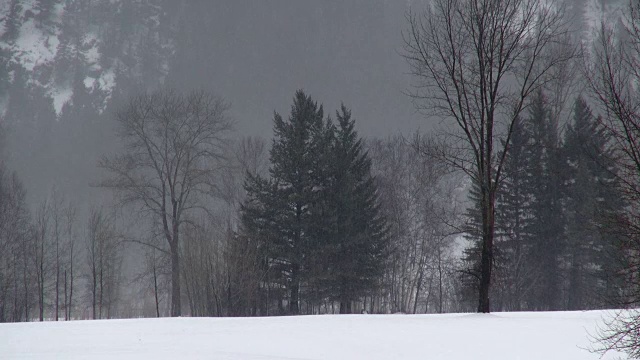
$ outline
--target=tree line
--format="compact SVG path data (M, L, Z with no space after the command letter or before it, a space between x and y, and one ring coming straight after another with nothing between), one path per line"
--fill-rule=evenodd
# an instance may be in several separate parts
M618 172L611 137L602 125L602 119L595 117L584 99L578 97L573 107L572 118L561 133L552 121L548 102L542 90L535 96L526 114L515 124L509 148L510 154L505 163L503 177L496 203L496 232L494 268L495 273L492 294L494 311L548 310L579 310L619 306L619 296L625 287L625 279L621 274L622 267L619 261L625 257L618 238L602 231L606 218L625 212L625 203L617 192ZM470 296L476 288L479 275L479 258L480 236L477 231L481 222L477 187L470 192L474 204L467 213L471 226L467 236L475 245L465 250L463 260L468 266L463 276Z
M425 13L409 13L404 52L415 80L413 97L419 110L443 119L443 126L430 134L374 139L361 139L350 110L345 105L327 117L322 106L302 91L295 93L289 117L273 114L274 136L270 144L259 138L234 139L226 102L204 91L156 90L125 98L114 117L120 148L104 155L98 166L105 174L95 186L112 191L111 203L81 211L54 189L35 209L28 209L21 180L3 165L0 178L0 321L143 316L242 316L363 312L387 313L591 309L637 304L637 190L638 178L636 88L626 80L637 78L638 7L631 6L627 21L616 32L603 24L591 54L579 54L561 11L534 0L497 2L437 0ZM62 110L72 118L98 117L96 111L82 113L69 104ZM18 102L37 95L12 94L9 106L34 110ZM587 65L584 73L571 72L582 59ZM25 121L35 121L37 114L24 112ZM88 103L79 96L73 103Z

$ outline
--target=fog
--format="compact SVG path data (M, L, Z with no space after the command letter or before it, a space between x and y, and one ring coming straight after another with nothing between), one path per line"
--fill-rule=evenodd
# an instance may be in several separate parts
M480 312L490 312L489 295L497 297L495 308L512 311L602 308L605 298L624 288L620 273L606 256L579 252L588 237L593 249L604 248L606 237L585 226L604 220L581 210L602 206L609 214L621 214L626 210L614 185L615 168L591 165L584 143L608 165L613 162L597 109L590 102L580 49L586 49L600 19L618 23L623 0L583 0L468 3L453 0L432 13L424 12L428 0L321 0L219 1L203 0L0 0L0 185L0 322L31 320L66 319L160 316L237 316L334 313L459 312L474 310L479 289ZM428 108L450 117L444 121L415 110ZM494 236L500 263L493 261ZM404 43L410 27L416 36ZM414 105L410 92L422 98Z
M400 54L403 42L402 31L406 27L405 14L409 3L401 1L277 1L248 3L241 1L211 7L206 16L211 18L195 20L193 46L184 51L192 51L203 64L196 66L189 64L183 69L184 79L172 79L185 87L207 87L229 100L239 133L263 136L271 132L273 110L286 114L295 89L303 89L325 105L327 109L335 109L342 102L351 107L363 134L373 136L412 131L424 124L416 114L409 98L402 93L409 89L408 67Z
M29 202L35 204L42 200L54 185L63 193L84 203L101 192L88 186L100 179L96 165L101 156L119 148L113 134L113 116L129 96L165 86L182 90L204 89L224 99L230 104L229 115L235 123L235 137L258 136L268 139L272 136L273 112L288 113L294 92L301 88L325 107L325 114L332 114L342 103L351 108L360 134L366 137L405 134L432 126L415 109L407 92L410 88L409 67L401 55L408 8L418 6L408 1L251 1L170 1L128 2L79 1L66 4L56 0L12 4L5 2L0 7L18 25L12 32L8 20L3 40L7 64L2 81L3 126L8 133L4 156L11 168L16 170L26 185Z

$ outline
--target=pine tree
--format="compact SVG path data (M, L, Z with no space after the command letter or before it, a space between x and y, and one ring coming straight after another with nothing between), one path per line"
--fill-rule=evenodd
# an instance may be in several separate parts
M533 274L536 286L533 290L532 298L537 302L532 304L533 309L540 310L557 310L561 308L562 273L561 260L565 246L562 186L562 170L557 130L552 126L545 96L543 92L539 90L530 107L529 123L531 135L529 145L529 159L531 163L529 170L530 181L528 186L532 196L530 211L532 219L527 228L532 237L530 251L527 255Z
M269 258L267 262L269 269L281 272L278 276L286 281L284 285L289 294L289 314L299 314L300 286L308 274L307 260L313 253L312 248L317 245L312 237L312 209L317 190L316 186L319 176L317 162L328 149L322 147L322 137L325 126L323 119L323 109L302 91L297 91L289 118L286 122L278 113L274 114L274 128L275 136L270 154L271 168L269 181L256 177L249 177L246 188L249 200L243 208L244 225L254 229L260 228L261 224L269 224L264 247Z
M568 175L565 181L567 202L566 208L568 249L567 253L568 273L568 310L575 310L599 307L605 305L603 300L618 288L614 269L616 250L613 237L605 239L598 229L607 213L621 211L622 205L614 190L616 173L614 157L609 145L610 141L606 131L592 113L584 99L578 98L574 106L573 121L568 127L563 148Z
M383 275L387 252L387 225L379 209L377 189L371 171L371 162L355 129L355 123L349 110L343 106L337 114L337 125L330 119L324 121L322 109L300 90L295 97L289 120L285 122L277 113L274 118L275 137L271 153L270 180L247 174L245 186L248 197L242 207L243 236L254 238L258 246L258 257L264 259L265 283L269 292L272 285L287 289L289 306L288 313L299 314L301 296L310 305L324 300L339 301L341 313L352 313L352 303L369 294L377 285Z
M388 237L386 222L380 213L376 186L371 173L371 161L355 129L355 122L351 117L350 111L343 105L337 115L337 125L335 129L335 138L330 156L324 156L330 169L330 184L323 193L324 209L330 209L326 213L318 214L317 218L325 220L321 226L326 226L328 234L321 253L326 273L322 274L330 297L340 302L340 313L352 313L352 302L366 295L377 286L380 279L383 274L387 251Z
M479 288L480 274L480 266L482 246L482 220L481 215L480 192L479 186L472 181L468 196L471 205L466 211L467 222L465 232L465 239L471 244L467 248L463 250L462 263L462 271L460 275L460 280L462 284L461 292L461 297L469 309L473 309L475 305L476 295ZM496 243L495 255L499 254L499 243ZM495 293L490 294L496 301ZM499 256L494 256L494 259L499 258ZM496 224L496 228L500 225ZM495 273L491 274L495 277ZM495 291L495 287L491 291Z
M2 40L8 43L13 43L18 37L20 33L20 29L22 25L22 11L23 9L20 0L11 0L9 7L9 12L5 20L4 28L4 32L2 35Z
M54 34L55 30L51 19L56 6L60 2L57 0L36 0L34 8L37 10L36 18L39 27L49 34Z
M528 208L531 201L531 195L527 188L529 184L529 172L528 143L530 135L526 125L523 119L518 119L515 123L509 147L509 153L503 168L504 174L500 193L497 199L496 210L496 224L498 239L496 250L496 261L497 273L501 275L504 291L504 305L507 310L520 310L524 304L524 295L531 282L530 273L526 259L526 254L531 238L527 228L530 220Z

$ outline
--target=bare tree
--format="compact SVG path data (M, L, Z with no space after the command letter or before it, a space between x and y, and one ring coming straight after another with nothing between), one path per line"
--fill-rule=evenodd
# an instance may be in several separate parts
M108 171L111 176L102 182L101 186L112 189L120 195L123 204L137 204L142 212L152 217L154 222L161 224L162 232L169 248L171 267L171 316L181 316L180 267L180 230L187 220L187 213L202 208L202 199L211 195L211 180L216 172L216 162L222 158L226 134L231 128L231 123L226 115L227 105L220 99L201 91L183 95L173 91L164 90L134 97L116 116L119 127L119 136L126 148L123 153L102 159L99 166Z
M624 290L615 301L619 307L636 308L640 302L640 279L637 274L640 266L640 98L640 4L636 1L629 1L628 10L624 13L622 21L615 26L602 22L590 58L587 58L585 73L593 94L606 112L601 121L614 140L613 146L618 155L619 172L617 178L621 195L627 203L626 213L609 217L602 228L610 235L609 239L621 239L619 246L623 255L619 260L626 281ZM633 358L640 356L640 339L637 332L640 327L640 313L636 310L629 310L616 315L599 335L602 347L596 350L603 352L616 350L628 353Z
M93 319L100 319L104 317L110 318L112 314L117 296L121 263L120 248L120 242L115 227L113 218L104 214L103 209L92 209L89 216L86 231L87 259L87 264L89 268L89 276L88 283L91 300L92 316Z
M459 198L453 193L462 186L459 174L449 174L443 171L442 164L422 153L424 139L417 134L410 142L398 136L370 141L368 145L380 194L381 208L389 221L393 249L384 279L384 293L380 296L372 297L369 311L414 313L423 312L444 312L452 309L453 280L456 278L452 251L455 226L458 217Z
M70 320L72 316L73 305L74 305L73 299L74 283L75 275L74 270L77 259L77 255L78 249L76 245L76 240L77 236L76 231L76 210L70 202L63 210L64 232L66 237L65 250L65 268L63 269L64 273L64 299L65 319Z
M30 306L29 295L31 288L31 283L22 275L30 273L31 267L25 257L27 248L31 239L29 232L30 221L25 199L26 193L22 184L15 174L8 173L0 161L0 322L11 321L20 321L24 318L28 321L28 310Z
M51 220L50 207L47 200L44 200L37 209L34 221L32 235L33 237L31 253L33 257L33 264L35 269L37 284L37 289L39 317L39 321L44 321L44 315L46 304L45 302L48 288L51 264L50 253L51 235L50 222Z
M574 52L552 52L551 47L567 39L568 26L563 17L563 9L555 9L548 3L537 0L434 0L423 14L408 13L409 28L405 36L405 57L410 64L415 81L415 90L412 95L418 108L453 122L445 139L448 145L434 155L466 173L477 184L481 194L482 234L481 278L479 284L478 312L490 312L489 292L493 260L493 246L495 230L495 203L503 165L507 155L512 130L530 95L549 81L554 68L574 56Z
M146 264L150 274L152 278L152 287L154 298L155 311L156 317L160 317L160 305L161 299L160 290L161 264L162 257L158 256L157 252L158 251L152 248L147 251L146 257Z
M249 240L237 234L239 221L238 217L240 206L246 195L243 183L247 172L253 175L266 173L268 161L265 140L254 137L243 137L229 147L224 168L216 178L215 185L216 198L221 200L208 216L191 221L198 226L190 226L183 234L185 241L181 249L184 263L183 280L186 290L190 310L192 316L251 315L256 313L259 283L261 275L255 247Z
M55 288L54 311L54 317L55 321L59 321L60 296L61 274L61 269L63 266L62 251L63 221L63 213L64 199L54 186L51 192L50 211L52 223L52 235L55 248L55 259L54 263L55 269Z

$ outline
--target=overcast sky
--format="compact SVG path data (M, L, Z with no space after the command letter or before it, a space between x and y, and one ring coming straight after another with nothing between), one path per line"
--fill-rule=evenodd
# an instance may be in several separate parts
M402 56L402 32L406 27L405 13L409 5L407 1L360 0L344 1L272 1L254 2L249 6L241 1L216 6L210 25L203 25L201 43L208 48L199 50L212 62L204 74L194 66L194 76L214 83L205 85L229 101L240 134L271 136L273 111L279 111L284 117L288 113L294 92L302 88L332 113L343 102L351 108L361 133L366 136L384 136L401 132L406 133L429 125L415 111L410 99L403 92L410 89L410 77L407 73L408 67Z

